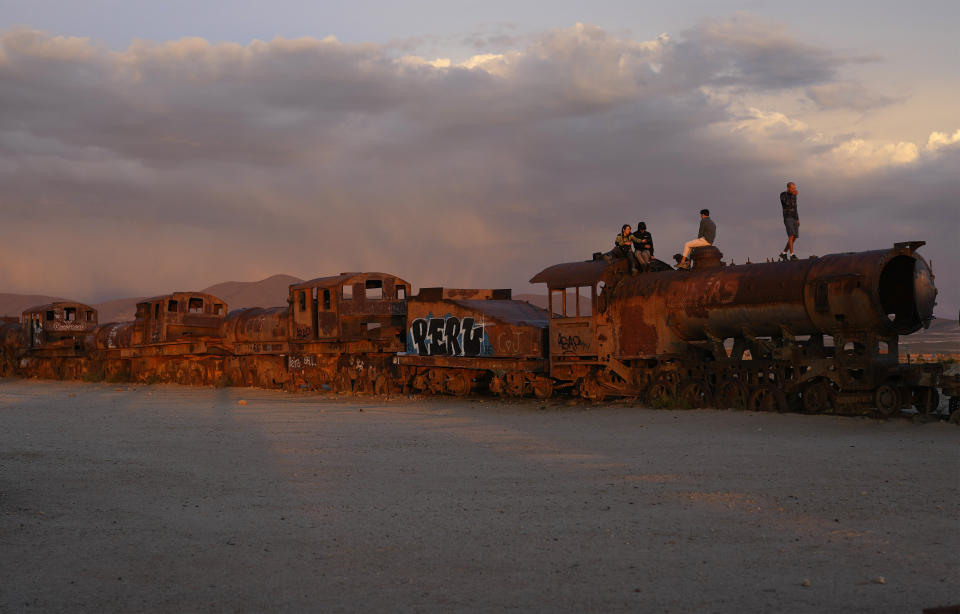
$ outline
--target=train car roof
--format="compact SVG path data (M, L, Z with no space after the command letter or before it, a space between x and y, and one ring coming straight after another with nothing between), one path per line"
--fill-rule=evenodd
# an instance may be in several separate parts
M544 327L548 325L549 318L547 311L525 301L515 300L498 300L468 299L466 300L450 300L449 302L500 321L515 325L530 325Z
M608 267L615 266L617 262L610 264L603 260L593 260L558 264L546 268L530 279L530 283L545 283L551 288L556 287L560 288L592 285L599 281Z
M36 306L23 310L22 314L41 312L59 308L72 306L81 308L85 310L91 310L96 311L96 309L92 306L74 301L58 301L50 303Z
M145 304L163 300L167 300L172 298L193 297L199 297L212 299L218 302L226 304L224 300L214 295L201 292L174 292L169 294L161 295L143 299L137 302L137 305Z
M400 280L404 283L409 285L409 282L393 274L377 272L346 272L334 276L322 277L309 280L290 285L290 288L296 290L317 287L333 287L338 286L356 277L388 277Z

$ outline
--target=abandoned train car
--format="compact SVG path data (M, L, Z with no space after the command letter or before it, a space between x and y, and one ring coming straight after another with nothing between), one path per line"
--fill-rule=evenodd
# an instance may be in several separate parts
M792 262L726 265L716 247L696 248L692 270L682 272L656 260L640 276L627 275L626 260L609 263L600 258L551 266L534 276L530 283L547 285L548 310L512 298L510 290L424 288L414 297L408 281L384 272L343 273L290 285L286 306L228 310L224 300L200 292L176 292L139 302L134 322L98 325L96 311L78 302L27 310L19 322L0 322L0 368L2 372L47 377L77 377L383 393L395 391L464 395L474 391L545 398L561 390L595 401L610 396L639 397L657 406L718 407L892 414L911 405L923 413L936 413L941 393L950 396L950 411L959 418L960 377L947 375L942 364L904 365L898 362L898 339L930 324L937 291L929 264L917 253L923 242L905 242L883 250L836 254Z

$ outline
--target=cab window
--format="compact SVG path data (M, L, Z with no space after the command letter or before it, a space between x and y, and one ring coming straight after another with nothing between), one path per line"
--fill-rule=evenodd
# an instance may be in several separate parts
M365 298L368 300L381 300L383 297L383 284L382 280L371 280L373 279L365 281Z

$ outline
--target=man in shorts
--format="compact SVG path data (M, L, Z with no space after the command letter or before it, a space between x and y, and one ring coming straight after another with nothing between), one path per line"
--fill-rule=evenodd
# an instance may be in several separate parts
M788 182L786 191L782 192L780 195L784 224L788 238L786 245L780 255L780 260L798 260L794 252L794 243L799 235L799 223L797 205L798 188L794 182Z

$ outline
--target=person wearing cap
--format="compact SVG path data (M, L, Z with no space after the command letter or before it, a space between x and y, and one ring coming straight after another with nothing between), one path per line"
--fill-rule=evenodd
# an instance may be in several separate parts
M644 266L649 265L653 258L654 250L652 236L647 230L646 223L642 221L637 223L637 230L633 235L633 245L637 260Z
M698 234L698 238L685 243L681 258L677 266L680 269L688 269L690 266L688 258L693 248L698 247L703 247L712 245L716 236L716 225L710 218L710 213L708 209L703 209L699 212L701 217Z
M789 260L798 260L794 252L794 244L799 234L799 223L797 205L798 188L794 182L788 182L786 191L780 193L780 200L782 208L783 219L788 239L786 244L780 255L781 260L787 260L789 251Z

